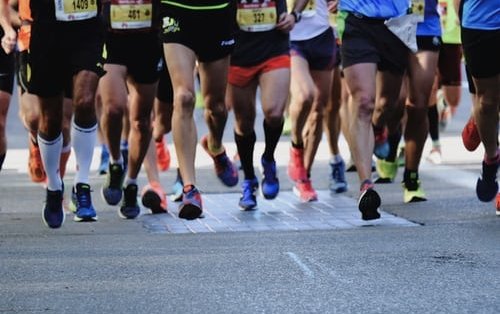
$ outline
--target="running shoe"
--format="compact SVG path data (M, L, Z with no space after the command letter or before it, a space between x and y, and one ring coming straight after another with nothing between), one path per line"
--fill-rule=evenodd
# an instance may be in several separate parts
M63 191L61 190L55 191L51 191L47 189L46 192L46 202L43 211L42 219L46 226L50 228L57 228L61 227L64 222L65 218L63 207Z
M102 185L101 194L106 203L113 206L118 204L122 197L122 188L123 182L125 175L125 171L123 166L119 164L111 164L109 167L109 171L106 178L106 182Z
M167 211L167 203L166 194L161 186L159 182L153 181L146 185L143 189L141 193L142 197L142 202L143 206L150 209L153 214L166 213Z
M433 164L437 164L436 165L443 163L442 162L441 150L439 146L436 146L432 148L429 154L426 158L426 160Z
M278 194L280 189L280 185L279 180L277 176L276 161L266 161L263 157L261 158L262 172L263 176L261 186L261 192L265 199L274 199Z
M330 191L337 193L342 193L346 191L348 185L345 176L345 164L343 159L339 159L341 160L337 162L330 161L330 166L331 170L329 184Z
M97 221L97 215L95 210L92 204L91 197L91 190L90 185L82 183L78 183L74 188L75 201L76 209L74 219L74 221L79 222L86 221L90 222L93 221Z
M398 165L397 161L392 162L381 159L377 159L376 162L376 168L378 176L377 180L376 178L376 183L392 183L397 175Z
M293 189L294 194L297 195L302 202L306 202L317 201L318 197L316 192L312 186L311 180L307 179L305 180L297 181L294 186Z
M98 169L98 173L101 175L106 175L109 167L109 159L110 157L109 152L106 145L102 143L101 148L100 163Z
M155 142L157 158L157 166L159 170L163 172L168 171L168 170L170 166L171 159L170 152L165 142L164 137L161 138L163 139L159 142Z
M483 202L489 202L493 200L496 196L498 192L498 184L496 175L498 170L498 162L491 164L487 164L484 160L482 163L482 174L478 179L476 185L476 193L479 200Z
M303 159L304 148L298 148L290 147L290 159L288 165L288 175L292 181L297 182L295 181L307 180L307 174L304 166Z
M374 153L377 158L382 159L386 158L389 154L390 150L390 146L388 140L388 132L387 128L384 127L380 132L376 132L374 131L375 142L374 149Z
M411 182L407 183L403 182L404 196L404 202L407 203L426 201L427 200L419 179L414 182Z
M171 200L175 202L177 202L182 201L183 193L183 185L184 187L183 181L181 177L179 168L177 168L177 174L176 179L172 187L173 193L170 197Z
M192 187L190 191L183 193L182 203L179 207L179 211L178 216L183 219L192 220L199 218L202 214L202 199L200 193L196 187Z
M358 207L362 215L362 220L372 220L380 218L380 213L377 211L381 204L381 200L379 195L374 189L374 184L369 180L365 180L362 185L360 191L360 195L358 203Z
M122 218L125 219L135 219L140 213L140 209L137 198L138 194L138 188L137 184L129 184L123 188L123 194L124 196L117 214Z
M47 178L43 165L40 153L39 146L37 145L30 139L29 142L29 151L28 168L30 177L32 181L36 183L40 183L45 182Z
M471 152L476 150L480 144L481 142L480 136L478 131L477 126L473 117L470 117L463 129L461 135L463 144L466 149Z
M257 205L256 196L256 192L258 188L258 182L257 178L253 178L255 179L245 179L242 184L241 189L242 190L241 195L239 202L239 207L240 205L241 209L247 211L255 209Z
M229 187L235 186L238 182L238 171L237 169L228 157L225 150L221 153L215 156L212 155L208 147L208 137L204 136L200 141L201 145L204 149L212 158L214 162L215 170L217 176L222 182L224 184Z
M500 193L497 193L496 198L495 204L496 206L496 215L499 216L500 216Z

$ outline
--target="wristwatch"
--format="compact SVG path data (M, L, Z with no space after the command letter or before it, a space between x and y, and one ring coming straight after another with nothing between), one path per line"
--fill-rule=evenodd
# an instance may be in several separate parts
M293 11L290 13L295 19L295 23L301 22L300 21L302 17L302 13L297 11Z

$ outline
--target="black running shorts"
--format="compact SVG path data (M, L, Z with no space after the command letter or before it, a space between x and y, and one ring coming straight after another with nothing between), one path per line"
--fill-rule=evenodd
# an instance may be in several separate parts
M162 3L160 12L162 19L162 23L161 38L164 43L174 43L181 44L189 48L195 52L199 62L209 62L221 59L229 55L233 50L235 43L234 37L236 28L236 7L234 1L227 1L230 3L224 8L208 10L200 10L190 9L169 4Z
M127 68L127 74L136 82L140 84L150 84L154 83L158 80L160 60L162 51L157 32L120 33L107 31L106 35L105 52L105 59L104 63L122 65Z
M476 78L488 78L500 74L500 30L481 30L462 28L461 32L463 49L466 63L471 75Z
M71 80L74 75L83 70L91 71L100 76L104 75L102 54L104 37L103 22L97 18L75 22L33 22L30 44L29 64L30 70L28 77L28 92L43 97L53 97L61 94L65 88L68 79Z
M402 41L393 34L384 24L384 20L365 17L348 13L345 22L345 27L342 33L341 41L342 43L341 48L342 62L343 68L360 63L376 63L380 71L388 71L393 73L403 75L407 67L409 50Z

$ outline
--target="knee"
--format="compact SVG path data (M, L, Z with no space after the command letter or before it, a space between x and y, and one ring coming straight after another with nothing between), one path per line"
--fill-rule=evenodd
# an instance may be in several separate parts
M140 132L142 134L146 134L151 131L151 119L148 117L139 117L141 118L134 119L134 120L130 122L130 127L138 132Z
M361 119L365 119L370 120L374 110L374 98L370 96L365 95L361 95L356 97L355 98L358 104L358 117Z
M194 109L195 99L195 94L192 92L188 90L178 90L174 95L174 115L179 115L187 117L191 117Z

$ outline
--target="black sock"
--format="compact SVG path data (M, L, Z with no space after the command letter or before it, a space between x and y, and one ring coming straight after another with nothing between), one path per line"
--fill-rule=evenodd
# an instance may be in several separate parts
M267 161L274 161L274 153L277 145L281 136L282 131L283 127L284 121L283 118L280 123L277 127L270 126L264 119L263 125L265 137L265 149L263 154L263 158Z
M1 155L0 156L0 170L2 169L3 165L6 155L5 153Z
M234 136L241 164L244 174L245 180L255 179L255 174L253 164L253 156L254 148L256 140L256 135L253 130L250 134L244 135L239 135L236 133L234 133Z
M399 142L400 142L402 136L401 132L401 128L399 128L398 131L393 134L389 134L388 137L388 141L390 149L388 156L384 159L387 161L394 162L397 158Z
M434 106L429 107L428 111L429 129L429 134L432 140L434 141L438 141L439 139L439 114L438 112L437 105L432 105Z
M405 168L404 173L404 179L403 177L404 183L405 185L408 190L413 191L418 189L418 171L408 170L410 169Z

